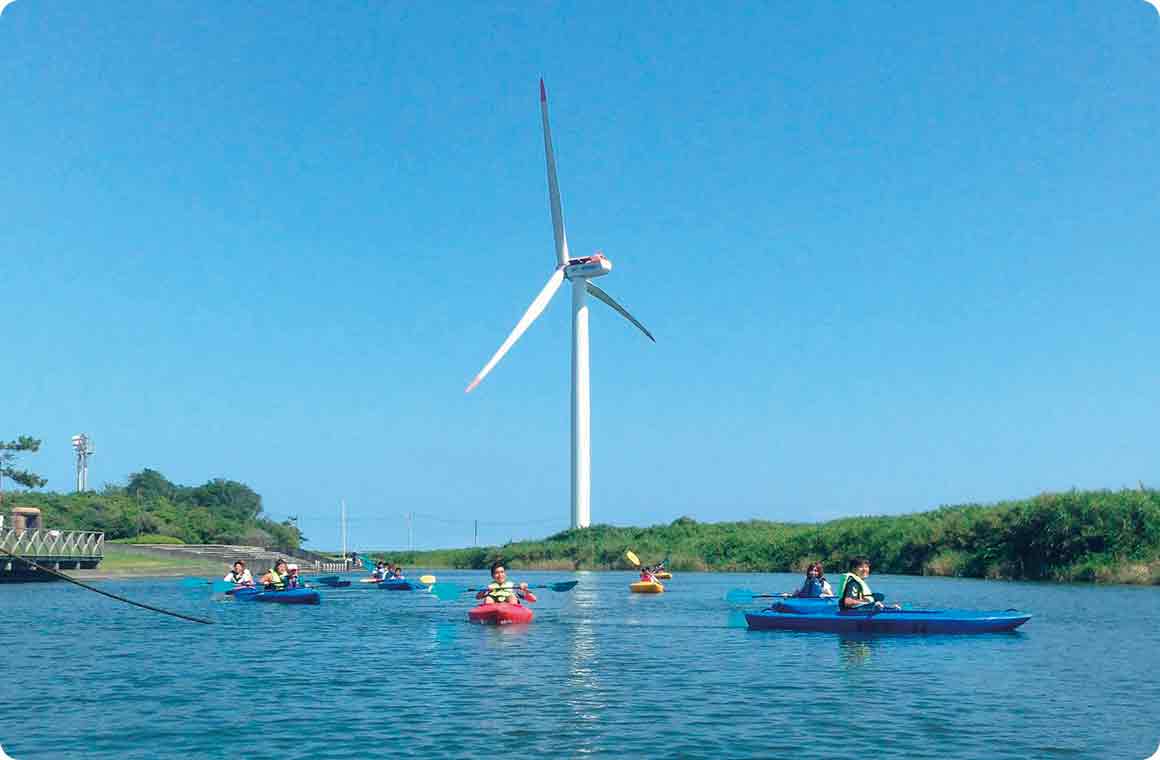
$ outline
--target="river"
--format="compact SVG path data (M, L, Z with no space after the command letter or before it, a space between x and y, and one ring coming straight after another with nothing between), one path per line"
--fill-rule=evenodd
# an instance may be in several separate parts
M443 603L426 593L326 589L318 607L288 607L226 601L168 580L105 581L98 587L158 606L215 620L216 626L195 625L127 606L67 584L0 585L3 661L0 682L0 744L16 760L44 758L253 758L419 758L480 756L908 758L1148 758L1160 743L1156 706L1160 701L1160 588L1061 585L876 575L869 580L890 599L920 606L1026 610L1035 616L1016 633L975 636L866 636L747 631L742 617L722 599L731 587L775 591L793 589L798 576L678 573L661 596L630 595L628 573L515 572L514 577L538 583L579 578L572 593L542 592L532 625L487 629L465 623L468 601ZM439 580L477 585L487 580L482 572L438 572Z

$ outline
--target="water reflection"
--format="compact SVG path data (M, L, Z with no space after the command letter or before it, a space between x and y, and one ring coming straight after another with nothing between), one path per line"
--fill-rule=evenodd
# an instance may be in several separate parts
M566 683L565 703L572 719L568 722L575 727L574 750L575 754L587 754L594 751L592 727L598 722L607 705L602 695L602 682L598 670L600 655L596 625L596 620L600 611L599 596L594 582L584 577L590 573L581 573L581 582L573 592L572 602L576 611L575 625L569 626L566 644L568 648L568 667Z
M857 669L871 662L873 650L876 640L872 635L864 634L844 634L839 636L839 660L843 668L850 670Z

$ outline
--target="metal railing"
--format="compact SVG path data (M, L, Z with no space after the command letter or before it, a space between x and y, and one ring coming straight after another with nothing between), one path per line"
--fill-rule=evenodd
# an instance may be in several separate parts
M103 549L105 536L104 532L78 531L0 529L0 547L15 554L33 559L60 560L98 560L103 558Z

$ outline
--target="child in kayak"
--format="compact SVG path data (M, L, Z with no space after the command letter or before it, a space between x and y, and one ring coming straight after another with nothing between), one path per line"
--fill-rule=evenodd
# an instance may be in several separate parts
M292 589L304 587L299 575L299 568L297 564L289 564L287 567L287 575L285 585L286 589Z
M224 576L223 581L230 582L240 586L253 586L254 584L251 573L246 567L244 561L239 560L234 563L232 569Z
M476 598L482 600L482 604L520 604L521 597L530 602L536 602L536 597L528 589L527 583L513 584L506 576L506 569L501 561L497 560L491 566L491 573L493 580L488 586L477 593Z
M284 590L286 586L286 580L289 574L288 565L284 559L278 559L273 568L263 575L260 581L267 590Z
M404 572L401 566L392 566L391 573L391 578L397 580L405 580Z
M808 566L805 580L801 588L793 593L794 597L816 598L823 597L834 597L834 592L824 575L822 565L816 562Z

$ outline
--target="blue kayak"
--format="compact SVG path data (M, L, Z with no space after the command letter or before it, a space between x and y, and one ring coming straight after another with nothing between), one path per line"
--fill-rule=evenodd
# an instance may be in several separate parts
M837 607L837 597L807 597L795 598L791 597L774 602L770 608L776 611L804 614L809 614L826 611L835 611Z
M405 579L388 579L377 584L378 588L382 590L401 591L408 591L413 590L417 587Z
M775 608L746 614L747 626L753 630L780 630L843 633L926 634L968 634L1012 631L1028 621L1032 616L1015 610L997 611L898 609L886 609L875 611L839 611L835 608L817 609L823 605L815 605L815 609L807 612L781 611Z
M320 595L316 590L307 588L298 588L279 591L250 588L240 588L231 593L237 600L285 604L311 604L316 605L320 603Z

